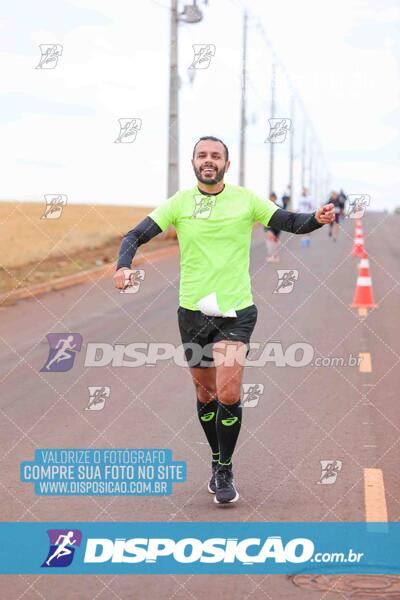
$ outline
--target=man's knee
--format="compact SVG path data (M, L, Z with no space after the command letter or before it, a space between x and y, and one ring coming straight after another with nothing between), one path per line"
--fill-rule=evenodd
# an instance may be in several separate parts
M240 385L238 388L237 384L227 384L221 389L217 391L218 399L220 403L224 404L229 405L237 403L240 399Z
M195 380L194 383L198 400L203 403L207 403L215 399L216 395L216 388L212 386L208 385L206 386Z

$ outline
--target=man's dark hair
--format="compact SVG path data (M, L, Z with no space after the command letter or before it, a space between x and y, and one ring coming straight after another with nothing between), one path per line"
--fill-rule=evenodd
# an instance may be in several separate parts
M212 136L204 136L200 138L199 139L196 143L193 150L193 158L194 158L196 147L198 143L205 140L209 140L219 142L223 145L225 152L225 158L227 162L229 158L229 152L227 147L225 143L220 139L216 137Z

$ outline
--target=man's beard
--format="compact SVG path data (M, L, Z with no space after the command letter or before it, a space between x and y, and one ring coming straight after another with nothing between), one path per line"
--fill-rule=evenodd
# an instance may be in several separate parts
M208 185L213 185L219 183L223 178L225 174L225 164L224 166L220 171L216 170L215 176L212 178L204 178L200 170L199 170L195 167L194 166L194 171L197 178L201 183Z

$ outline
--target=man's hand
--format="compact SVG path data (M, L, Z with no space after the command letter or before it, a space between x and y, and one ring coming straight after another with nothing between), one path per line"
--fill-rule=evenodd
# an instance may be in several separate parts
M325 205L317 209L315 213L315 217L316 221L320 224L328 224L334 221L335 217L334 210L334 206L332 203Z
M124 272L126 271L130 271L130 269L126 267L121 267L123 268L118 269L114 275L113 278L114 284L116 288L121 289L125 289L126 286Z

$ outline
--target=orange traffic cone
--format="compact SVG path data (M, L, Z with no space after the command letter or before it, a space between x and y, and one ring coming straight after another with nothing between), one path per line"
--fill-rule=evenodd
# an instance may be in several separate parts
M362 257L358 266L358 276L361 277L370 277L369 266L369 261L368 257Z
M365 251L364 244L364 240L363 236L362 231L360 232L360 228L357 228L355 234L355 235L352 252L352 256L356 256L357 257L362 258Z
M351 305L352 308L373 308L377 307L374 301L372 290L372 281L370 276L368 256L364 250L364 257L362 257L360 262L355 292L352 304Z

